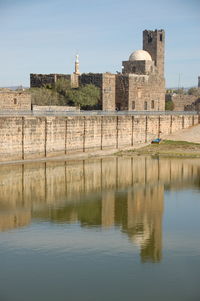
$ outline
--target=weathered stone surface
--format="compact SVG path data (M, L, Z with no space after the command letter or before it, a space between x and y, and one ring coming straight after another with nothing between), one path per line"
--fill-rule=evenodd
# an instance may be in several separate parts
M50 116L44 117L31 116L19 117L0 117L0 161L16 160L41 157L46 157L69 153L89 151L97 149L118 148L126 146L131 146L150 141L155 138L160 137L165 137L166 135L199 123L200 119L198 115L130 115L129 116L123 115L116 116L112 115L92 116L77 116L63 117L54 117Z
M12 91L0 91L0 110L6 110L4 111L11 110L19 110L17 111L25 110L23 111L31 110L31 96L30 94L26 92Z
M197 96L191 95L177 94L173 95L167 94L166 97L166 101L172 100L171 101L173 102L174 106L174 111L194 111L199 109L200 111L200 99ZM197 100L199 99L199 101Z
M70 111L80 111L80 107L70 106L56 106L58 105L50 106L34 105L32 107L33 112L34 111L54 111L58 112L57 111L61 112Z
M101 110L108 111L113 111L116 109L120 110L151 111L165 111L165 90L164 65L165 32L162 30L148 31L146 29L143 33L143 49L149 53L150 60L122 61L123 67L122 73L117 74L105 73L89 73L80 75L75 73L71 75L53 74L30 74L31 82L31 87L40 87L46 84L54 84L58 78L65 78L71 80L71 86L76 87L83 85L92 84L100 88L101 93L99 102Z

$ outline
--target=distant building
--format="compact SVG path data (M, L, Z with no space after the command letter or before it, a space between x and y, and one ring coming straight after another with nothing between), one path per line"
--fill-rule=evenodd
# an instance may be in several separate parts
M165 90L164 67L165 34L164 30L154 30L156 31L145 30L143 33L143 50L139 50L135 51L130 55L128 60L122 62L122 73L115 74L109 73L94 73L80 74L79 67L79 59L76 55L75 71L72 75L58 74L48 74L50 75L34 74L30 74L30 83L31 87L40 87L49 84L54 84L58 78L65 78L70 80L72 87L77 87L80 85L93 84L101 89L101 106L102 110L113 110L146 111L165 111Z
M0 92L0 110L11 110L24 111L31 110L31 96L29 93L22 91L12 91L8 89L1 89Z
M200 88L200 75L198 78L198 88Z

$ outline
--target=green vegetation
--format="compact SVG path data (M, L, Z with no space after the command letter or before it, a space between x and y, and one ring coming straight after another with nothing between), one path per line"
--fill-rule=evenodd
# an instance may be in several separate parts
M53 89L41 88L33 88L29 89L29 91L31 94L31 100L33 105L65 105L65 98Z
M200 143L195 143L184 141L163 140L160 144L151 144L147 146L138 149L120 152L119 155L129 155L133 154L140 155L163 156L172 157L200 157Z
M188 92L189 95L193 95L199 97L200 97L200 88L193 87L189 89Z
M69 81L64 79L60 79L53 85L48 85L42 88L30 88L29 91L32 96L32 105L61 105L80 106L81 109L100 109L99 101L100 99L100 89L95 86L91 84L78 87L80 88L72 88Z
M195 143L186 141L182 141L168 140L163 140L161 143L161 144L166 145L185 146L193 146L195 145L200 146L200 143Z
M165 101L165 110L169 111L173 111L174 107L174 104L172 100L169 100Z

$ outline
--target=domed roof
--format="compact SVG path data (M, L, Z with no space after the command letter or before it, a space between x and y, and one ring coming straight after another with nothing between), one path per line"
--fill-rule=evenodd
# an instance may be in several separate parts
M135 51L130 55L129 60L129 61L133 61L144 60L152 61L152 59L150 55L147 51L141 50L137 50Z

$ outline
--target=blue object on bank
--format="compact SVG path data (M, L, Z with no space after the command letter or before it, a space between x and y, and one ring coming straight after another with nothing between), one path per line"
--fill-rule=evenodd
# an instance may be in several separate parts
M161 141L161 139L159 138L157 138L151 141L153 142L150 143L155 143L159 144Z

